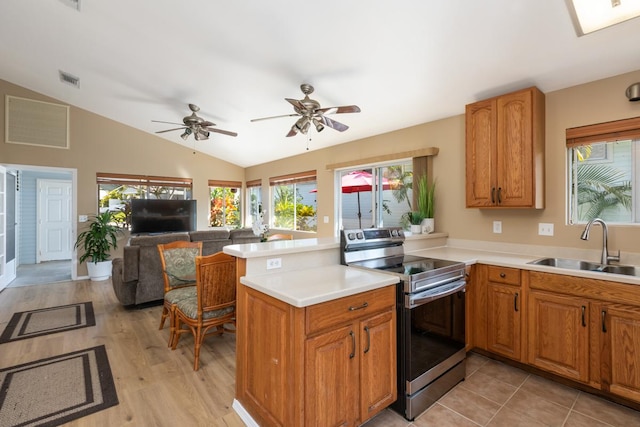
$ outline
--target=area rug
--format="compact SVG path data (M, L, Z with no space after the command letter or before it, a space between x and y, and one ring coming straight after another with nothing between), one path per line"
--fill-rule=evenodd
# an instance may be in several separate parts
M119 404L118 399L104 344L103 345L0 370L0 426L6 427L29 426L56 426Z
M90 302L79 303L35 310L16 313L14 314L0 337L0 344L8 342L40 336L48 334L82 328L95 325L95 318L92 303Z

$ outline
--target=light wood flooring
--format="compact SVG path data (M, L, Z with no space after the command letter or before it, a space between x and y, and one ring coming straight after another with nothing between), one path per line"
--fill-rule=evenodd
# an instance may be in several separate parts
M199 372L193 372L193 339L185 335L174 352L167 348L168 328L158 330L161 306L126 311L116 300L110 281L97 282L77 281L25 287L7 288L0 292L0 331L4 330L13 313L17 312L78 302L93 301L97 326L0 345L0 368L6 367L103 344L107 350L120 404L72 422L67 426L214 426L240 427L244 425L231 407L235 390L235 336L211 337L203 343ZM541 378L472 353L467 363L467 378L411 424L389 409L367 423L365 427L490 426L623 426L640 425L640 413Z

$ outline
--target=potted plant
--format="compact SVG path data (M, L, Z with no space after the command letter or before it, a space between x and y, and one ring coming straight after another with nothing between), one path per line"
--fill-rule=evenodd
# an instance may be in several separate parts
M421 212L417 211L410 211L406 215L410 223L410 229L413 234L419 234L422 232L422 228L421 224L424 216Z
M436 185L435 180L430 186L428 183L427 177L423 175L418 180L417 204L418 210L422 213L424 218L422 222L422 233L428 234L433 232L435 228L434 223L434 205L435 187Z
M92 281L107 280L111 274L111 269L110 250L117 248L117 235L122 232L113 220L113 213L108 210L93 217L89 223L88 229L80 233L77 237L75 245L76 249L80 248L85 252L78 258L81 263L87 261L87 267L89 276Z

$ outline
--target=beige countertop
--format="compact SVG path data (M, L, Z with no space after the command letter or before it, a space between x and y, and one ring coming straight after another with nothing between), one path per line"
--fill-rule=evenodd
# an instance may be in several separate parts
M338 265L321 267L274 273L241 277L240 282L249 287L285 302L296 307L304 307L399 283L399 277L387 274Z

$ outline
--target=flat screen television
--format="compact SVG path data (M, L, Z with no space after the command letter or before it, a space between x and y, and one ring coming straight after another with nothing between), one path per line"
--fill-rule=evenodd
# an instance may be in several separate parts
M196 200L173 200L151 199L133 199L131 202L131 234L150 233L183 232L196 230L197 225L196 206Z

